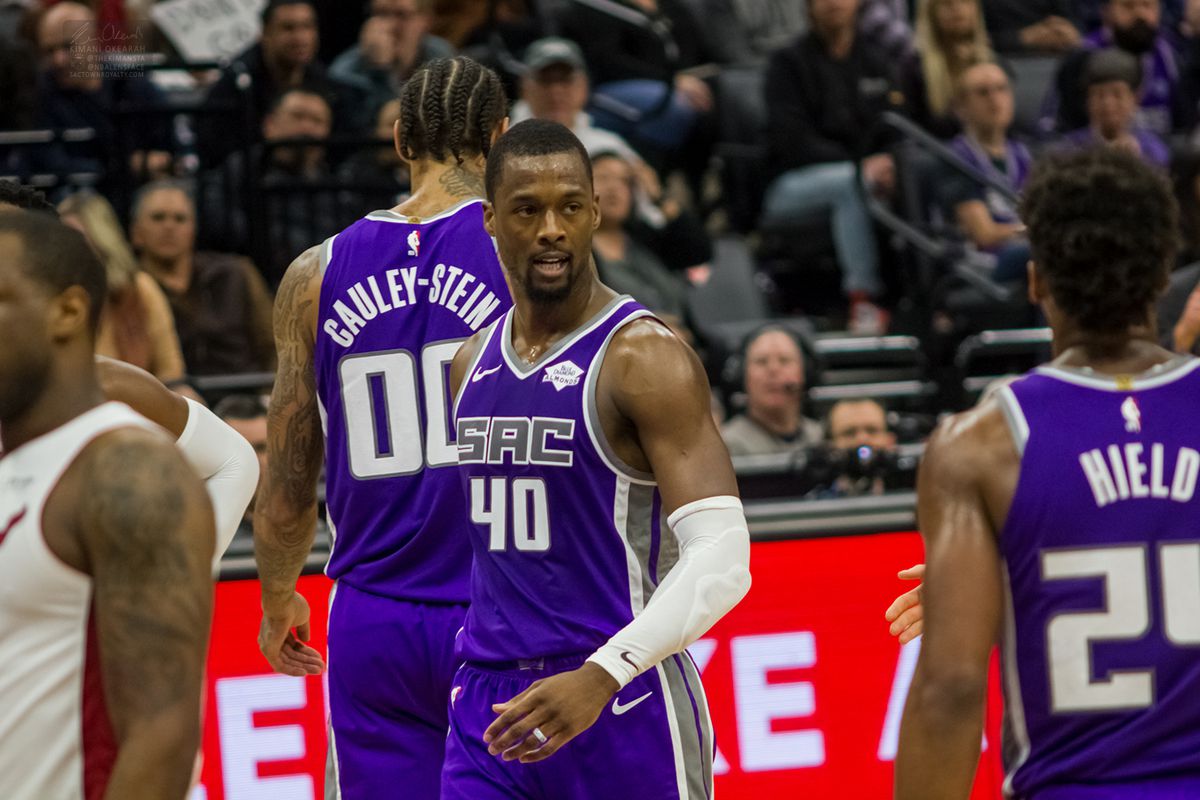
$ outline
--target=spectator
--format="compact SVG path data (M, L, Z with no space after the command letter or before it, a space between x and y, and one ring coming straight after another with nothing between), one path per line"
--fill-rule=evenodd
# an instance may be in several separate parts
M877 401L872 399L856 399L854 400L841 400L835 403L828 413L829 438L831 446L835 449L843 450L865 446L880 451L894 451L896 446L896 436L888 427L885 408Z
M608 130L594 126L591 117L585 110L589 97L589 79L582 53L574 42L556 37L547 37L532 43L526 51L523 63L527 70L521 78L519 100L514 104L510 116L513 125L531 118L551 120L570 128L591 155L603 152L617 153L631 162L644 164L641 158L621 136Z
M1200 152L1193 149L1179 154L1172 164L1171 173L1175 196L1180 208L1181 247L1178 257L1178 267L1200 262Z
M582 3L569 4L562 20L562 35L580 43L595 85L594 116L598 125L622 134L642 152L668 166L682 166L695 181L706 166L711 144L710 116L715 103L707 82L688 71L716 60L700 25L683 0L615 0L646 19L645 26L636 25ZM613 105L627 109L624 114L613 110Z
M806 0L703 0L702 21L717 59L720 63L759 63L809 30ZM908 21L907 0L863 0L858 22L859 31L865 39L884 51L889 58L899 62L913 55L913 37Z
M513 125L531 117L556 121L570 128L593 157L605 153L620 156L634 171L637 183L632 223L642 239L672 270L681 270L706 264L712 257L711 241L700 220L677 202L665 197L658 176L621 136L593 125L585 109L588 97L588 79L581 53L574 43L559 38L545 38L532 44L526 52L525 63L528 70L521 80L521 99L514 105L511 115Z
M1152 132L1138 127L1135 122L1138 103L1137 92L1141 82L1141 68L1137 59L1125 51L1113 48L1091 52L1084 71L1083 85L1086 93L1089 126L1065 135L1065 142L1068 146L1080 149L1103 145L1125 148L1150 164L1167 169L1170 161L1170 152L1166 144Z
M1080 36L1070 0L988 0L984 8L987 29L997 50L1014 54L1030 52L1055 53L1067 53L1079 46Z
M131 239L139 255L142 269L156 280L169 301L184 357L192 375L226 374L273 370L275 361L271 317L271 299L261 276L247 259L235 255L194 251L196 224L194 206L187 192L177 184L162 182L144 186L134 200Z
M886 463L879 455L893 452L896 447L896 436L889 430L885 410L881 404L871 399L839 400L829 411L827 420L831 448L846 454L849 468L836 479L832 488L835 496L860 496L866 494L882 494L886 487L880 468Z
M258 141L265 117L280 95L290 89L302 88L323 97L332 110L340 131L360 131L369 127L369 111L360 90L332 78L316 59L319 37L316 12L312 0L271 0L262 10L262 34L259 42L240 56L227 68L208 94L208 100L215 113L201 127L197 140L202 161L207 165L217 164L233 150ZM248 102L249 129L244 129L236 123L231 127L228 120L236 119L243 102ZM233 109L218 112L219 108Z
M260 485L267 468L267 408L257 396L245 394L227 396L217 403L213 410L214 414L236 431L254 448L259 464L259 479ZM252 517L256 498L252 497L238 530L238 535L252 536Z
M1200 264L1194 264L1175 271L1172 275L1167 288L1157 304L1156 314L1160 342L1163 346L1182 354L1200 355Z
M889 193L894 184L894 161L883 149L887 141L879 123L881 113L893 105L896 90L889 61L864 43L856 28L858 0L812 0L809 5L813 31L771 57L766 76L765 95L768 112L768 140L770 167L775 176L764 197L764 222L783 226L814 212L831 211L837 259L842 272L843 289L850 300L850 329L859 333L878 333L886 329L887 315L875 302L884 292L874 231L867 212L858 175L860 163L862 176L873 189Z
M802 408L805 391L804 354L792 332L778 326L767 326L753 334L743 350L746 411L727 421L720 430L731 455L759 455L791 452L821 443L823 436L821 423L803 416Z
M62 222L82 232L105 266L108 294L101 316L96 341L96 353L120 360L147 370L171 388L182 386L185 367L168 302L153 278L141 271L113 210L104 198L94 193L79 193L68 197L57 206Z
M356 204L362 209L388 207L398 204L400 195L409 190L411 178L407 164L401 159L394 142L394 127L400 115L400 98L394 98L383 105L377 114L374 134L377 144L360 148L342 163L337 172L339 179L353 186L361 201Z
M616 291L633 296L638 302L654 311L681 320L684 312L684 283L667 269L654 253L631 237L625 227L631 217L635 187L634 173L631 165L617 154L603 153L593 157L594 186L601 212L599 226L593 236L593 250L601 280Z
M1141 62L1143 79L1138 92L1139 105L1137 125L1161 136L1169 136L1173 130L1188 129L1196 117L1195 107L1190 108L1181 84L1181 70L1175 50L1166 32L1161 29L1161 10L1159 0L1105 0L1102 11L1105 26L1082 39L1083 49L1068 56L1060 67L1052 94L1047 101L1047 118L1043 123L1044 127L1068 132L1088 125L1085 95L1080 89L1088 57L1092 51L1116 47L1138 58Z
M912 118L935 136L946 140L960 133L961 124L953 109L954 87L966 67L979 61L994 59L983 22L980 0L918 0L916 27L917 53L904 63L901 81Z
M171 170L174 145L169 125L151 116L140 119L134 125L131 116L121 125L117 112L125 108L150 108L162 105L162 95L142 76L111 78L105 74L94 45L74 46L72 42L98 39L95 15L89 7L75 2L62 2L44 11L36 22L36 37L41 59L34 125L41 128L68 129L90 128L95 131L95 141L84 143L61 144L34 154L32 168L65 174L73 172L97 172L105 174L122 167L112 160L128 147L128 168L139 175L162 176Z
M1033 163L1028 149L1008 136L1014 113L1013 94L1007 74L996 62L980 62L966 69L959 80L957 106L966 130L951 143L951 149L979 172L1019 193L1023 187ZM1029 256L1028 244L1015 205L1001 193L947 167L947 173L939 182L942 204L977 250L995 256L997 262L994 277L1000 281L1023 280Z
M399 95L403 82L426 62L437 58L452 57L456 51L449 42L428 33L430 18L429 8L430 0L370 0L368 17L363 24L358 42L335 59L328 70L330 76L347 84L357 86L361 91L364 101L370 109L377 109Z
M277 277L295 255L335 232L338 226L337 200L331 192L312 190L309 185L330 176L324 143L329 137L332 123L330 107L322 94L300 88L288 90L278 97L263 120L262 133L264 145L254 147L250 156L258 167L258 184L254 189L265 207L267 244L274 257L271 263L261 265ZM228 249L245 252L250 248L252 234L246 204L231 209L227 207L222 181L209 178L202 183L200 206L205 220L215 229L210 239L223 242ZM230 154L221 170L222 178L236 186L243 186L249 173L242 152ZM307 140L312 143L278 144L292 140Z
M1186 7L1195 0L1161 0L1161 15L1163 25L1169 29L1184 31L1187 25L1187 15L1196 13ZM1102 18L1103 8L1106 0L1076 0L1074 20L1080 25L1081 30L1090 31L1099 27L1103 22Z
M25 130L33 128L37 102L37 57L30 44L23 40L0 32L0 130ZM0 147L0 168L4 168L5 160L4 149Z

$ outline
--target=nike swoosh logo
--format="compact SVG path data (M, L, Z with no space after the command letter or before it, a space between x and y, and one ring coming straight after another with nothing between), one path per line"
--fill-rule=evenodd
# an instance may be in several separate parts
M628 712L651 696L652 692L647 693L624 705L621 704L619 698L614 699L612 706L612 711L614 715L619 716Z
M498 366L488 370L477 370L473 375L471 379L472 383L476 382L485 377L499 370L501 366Z

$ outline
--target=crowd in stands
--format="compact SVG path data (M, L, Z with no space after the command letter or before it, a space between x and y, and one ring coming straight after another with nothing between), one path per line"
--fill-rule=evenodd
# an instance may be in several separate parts
M736 348L711 341L691 302L736 251L760 259L750 283L778 318L806 315L811 330L968 336L975 302L1016 328L1034 318L1022 291L1029 254L1018 199L1037 158L1070 148L1117 147L1133 151L1171 177L1182 208L1180 267L1159 309L1164 345L1200 352L1200 242L1200 0L440 0L269 0L258 19L260 31L244 50L204 63L188 63L170 32L155 29L152 1L9 0L0 5L0 176L44 190L65 222L83 231L108 268L109 288L98 344L100 352L141 366L183 392L194 377L271 371L271 289L294 256L371 210L396 205L409 189L406 165L392 144L400 88L424 63L463 52L496 69L510 91L510 119L547 118L571 127L591 155L602 216L593 251L602 280L648 305L706 356L728 416L722 429L735 456L814 447L894 449L893 413L866 397L835 404L817 417L806 400L812 345L788 326L766 325ZM733 174L754 212L750 225L736 222ZM951 247L915 250L904 225ZM820 298L817 264L829 264L836 290ZM932 138L916 151L897 114ZM732 386L713 358L741 358ZM230 418L258 420L258 411L243 402Z

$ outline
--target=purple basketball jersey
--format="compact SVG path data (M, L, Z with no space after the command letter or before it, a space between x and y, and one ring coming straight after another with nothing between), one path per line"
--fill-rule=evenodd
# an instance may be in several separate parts
M334 546L326 572L331 577L377 595L413 601L466 603L471 560L449 415L448 366L461 343L512 305L494 246L483 226L481 202L476 199L427 220L411 220L389 211L373 212L326 242L315 351L317 386L326 438L326 497Z
M1134 796L1148 800L1200 796L1200 505L1195 498L1200 461L1200 359L1179 358L1131 380L1045 366L1000 391L999 397L1021 456L1019 483L999 542L1007 579L1008 605L1003 639L1006 789L1012 796L1069 800Z
M462 480L466 489L475 562L471 580L470 607L458 646L467 661L500 662L592 652L633 619L679 555L674 536L663 536L661 500L652 476L621 464L604 439L596 409L596 383L609 340L622 325L651 314L628 297L618 297L588 323L556 344L537 365L526 365L512 349L512 312L490 328L466 376L455 409Z

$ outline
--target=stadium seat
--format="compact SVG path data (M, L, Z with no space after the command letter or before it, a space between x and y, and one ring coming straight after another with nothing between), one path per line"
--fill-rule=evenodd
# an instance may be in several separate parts
M1007 62L1013 74L1015 110L1014 129L1019 133L1036 139L1045 135L1039 124L1047 94L1054 82L1061 61L1058 57L1041 55L1011 56Z
M1047 360L1050 354L1051 331L1047 328L1024 328L1016 329L984 331L964 340L958 348L955 358L955 366L960 378L963 406L972 404L995 382L1020 375Z

